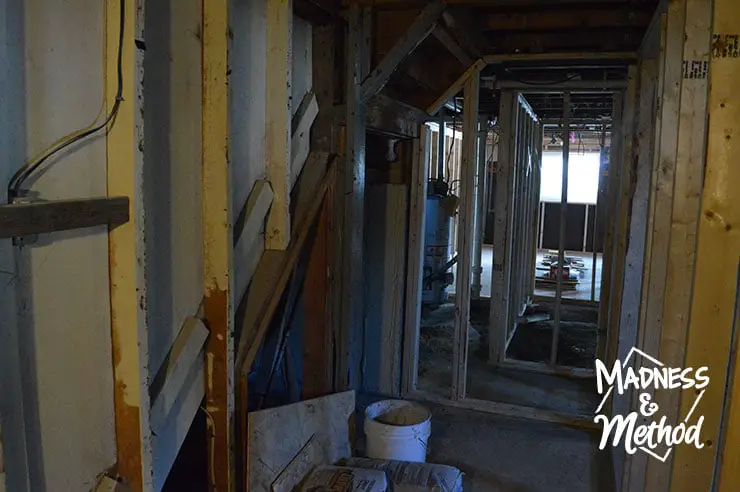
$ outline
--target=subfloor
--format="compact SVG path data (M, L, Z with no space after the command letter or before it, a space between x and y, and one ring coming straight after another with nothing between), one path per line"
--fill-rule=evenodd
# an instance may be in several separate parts
M614 492L610 452L598 450L598 433L525 419L506 417L470 410L423 403L432 410L432 434L429 442L427 462L453 465L464 473L464 492ZM358 394L358 416L362 416L366 406L370 401ZM360 454L363 447L362 417L357 419Z
M494 367L488 363L488 302L478 301L471 305L467 377L467 397L540 409L580 416L591 416L599 402L594 380L537 373L523 369ZM434 310L423 309L421 322L417 389L444 398L450 398L452 376L454 329L454 304L446 304ZM596 331L597 310L590 306L569 306L563 305L558 364L592 369L597 344ZM553 323L551 319L528 324L520 324L509 346L508 358L533 362L546 362L549 358ZM540 305L539 311L548 312L548 305Z

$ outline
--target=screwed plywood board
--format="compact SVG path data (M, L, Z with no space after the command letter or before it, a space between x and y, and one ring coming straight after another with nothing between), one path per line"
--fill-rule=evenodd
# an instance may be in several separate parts
M281 407L249 413L249 437L250 463L248 488L249 492L269 492L273 483L278 476L294 459L314 435L324 440L324 451L328 464L351 456L350 436L355 407L355 391L349 391Z

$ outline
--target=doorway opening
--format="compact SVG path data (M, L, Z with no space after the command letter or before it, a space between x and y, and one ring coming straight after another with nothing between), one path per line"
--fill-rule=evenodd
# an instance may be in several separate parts
M405 393L504 414L521 415L523 411L551 421L588 422L600 400L594 387L594 360L604 356L607 337L602 310L609 270L608 250L609 164L613 159L612 135L615 118L621 110L621 90L617 83L605 88L554 89L535 87L501 87L496 114L479 118L475 140L475 179L470 198L457 183L464 179L460 155L466 136L458 118L427 123L420 151L428 178L425 201L423 296L418 323L418 354L407 354L406 363L411 365L413 384ZM474 222L468 242L460 225L460 207L469 199L473 200ZM472 264L469 295L460 291L457 266L465 254ZM467 317L465 325L460 322L461 312Z

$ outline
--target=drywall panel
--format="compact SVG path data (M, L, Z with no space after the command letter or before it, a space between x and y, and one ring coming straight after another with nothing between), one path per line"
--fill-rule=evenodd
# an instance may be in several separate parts
M0 444L2 448L4 481L9 490L22 492L28 491L25 433L17 319L16 314L16 290L17 274L14 250L11 240L0 240L0 416L3 426ZM19 69L9 70L5 67L23 67L23 54L21 40L23 21L20 0L0 0L0 11L6 14L0 21L0 68L0 102L0 200L6 201L5 185L13 174L15 165L21 162L25 153L25 120L23 98L13 96L23 91L23 71Z
M229 10L232 38L229 54L229 60L231 71L229 82L230 94L230 149L229 156L232 173L231 179L233 194L232 208L236 217L241 211L256 180L265 178L265 107L266 88L265 75L267 63L266 54L266 0L231 0Z
M291 111L293 116L295 115L305 94L311 90L312 86L312 25L307 21L299 17L293 16L293 24L291 86L291 92L292 100Z
M350 430L353 426L355 407L355 391L348 391L276 408L249 413L249 485L247 490L254 492L267 492L271 490L271 485L278 476L302 450L312 437L316 435L325 454L325 463L334 463L351 455Z
M201 198L202 176L202 84L200 44L201 0L169 0L164 2L149 2L145 11L146 47L144 65L146 75L144 79L145 102L144 202L147 216L146 225L149 367L152 377L159 370L186 318L196 314L203 296L203 235Z
M18 326L28 458L31 490L90 490L97 476L115 462L112 361L110 332L107 228L103 227L43 235L38 242L17 251L19 279L15 293L19 307ZM25 106L23 113L10 115L9 125L17 138L26 142L21 160L36 155L62 136L90 124L97 116L103 104L104 3L96 0L61 2L54 0L26 0L22 5L24 32L18 38L23 47L24 59L12 68L23 72L25 90L13 93ZM74 147L49 163L45 171L29 182L34 193L46 199L98 196L106 195L106 154L104 138L94 138ZM11 167L21 165L15 159Z

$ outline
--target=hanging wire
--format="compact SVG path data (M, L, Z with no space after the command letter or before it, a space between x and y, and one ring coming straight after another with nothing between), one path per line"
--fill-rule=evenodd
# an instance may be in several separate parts
M125 22L125 0L120 0L120 15L119 42L117 56L117 91L114 104L109 114L103 122L98 125L91 128L80 130L76 132L53 147L37 160L34 162L28 162L18 169L9 182L7 190L8 194L8 200L11 201L18 196L23 183L46 161L66 148L90 136L107 127L114 119L118 112L123 96L122 57L122 50Z
M450 147L448 152L445 166L446 170L446 176L447 180L451 179L450 160L455 143L456 129L457 103L456 97L453 97L454 110L452 123L453 129ZM448 183L448 190L452 183L448 181ZM441 124L444 124L443 120Z

